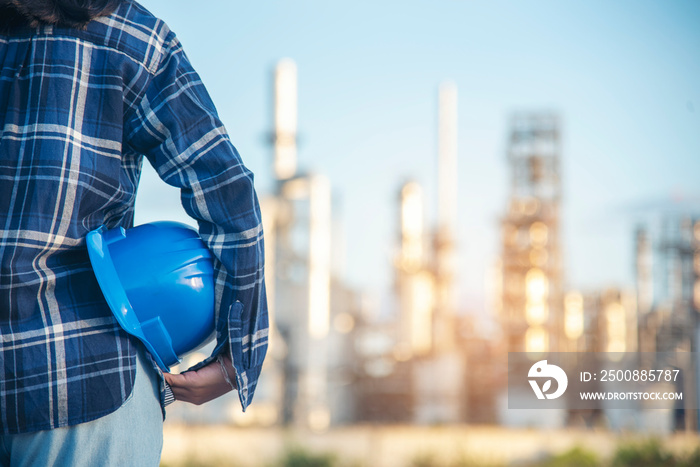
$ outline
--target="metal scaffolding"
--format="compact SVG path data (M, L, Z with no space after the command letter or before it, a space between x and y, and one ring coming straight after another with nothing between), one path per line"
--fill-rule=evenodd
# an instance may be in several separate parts
M700 216L682 215L666 215L661 219L660 228L652 229L640 227L637 232L637 253L636 268L640 308L639 331L641 350L645 352L699 352L700 345ZM694 399L696 404L700 402L700 364L696 361L679 389L690 395L689 399ZM697 431L700 424L697 410L675 411L674 429Z
M558 116L551 113L517 114L512 118L507 152L511 175L510 195L508 211L502 222L501 319L509 352L523 352L566 351L568 346L565 329L562 259L560 240L560 204L562 187L560 173L561 142Z

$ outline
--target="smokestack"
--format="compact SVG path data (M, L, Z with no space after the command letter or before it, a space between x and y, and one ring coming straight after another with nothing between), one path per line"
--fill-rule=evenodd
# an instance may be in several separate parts
M438 352L453 350L455 345L454 319L456 314L457 302L455 285L456 257L454 240L457 215L457 87L452 81L440 84L438 99L439 108L438 113L438 223L435 238L435 268L436 288L433 339L434 350Z
M285 180L294 177L297 167L297 67L293 60L287 58L279 61L275 70L274 97L274 131L273 135L274 153L274 170L277 180Z
M439 88L438 143L438 231L441 236L451 238L454 233L454 226L457 216L457 86L451 82L443 82Z
M402 186L400 192L400 250L397 264L399 300L401 305L400 344L397 348L399 359L406 360L412 356L428 354L432 347L432 312L434 304L434 281L429 271L425 270L425 255L424 208L423 191L420 185L412 180Z
M645 228L639 227L636 233L636 272L638 309L639 313L643 315L651 311L653 300L652 252L651 242Z

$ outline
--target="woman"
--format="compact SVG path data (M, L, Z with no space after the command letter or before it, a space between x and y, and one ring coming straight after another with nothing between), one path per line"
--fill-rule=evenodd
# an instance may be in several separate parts
M158 465L162 443L162 413L173 392L175 399L201 404L237 387L243 409L251 402L267 347L267 315L264 281L261 217L251 175L233 147L208 95L173 32L141 6L132 0L0 0L0 287L0 464L5 465ZM217 343L212 356L182 375L161 374L140 344L120 329L104 300L91 269L85 246L85 234L99 226L128 228L133 225L134 201L144 155L166 182L181 189L183 208L198 222L200 235L215 256Z

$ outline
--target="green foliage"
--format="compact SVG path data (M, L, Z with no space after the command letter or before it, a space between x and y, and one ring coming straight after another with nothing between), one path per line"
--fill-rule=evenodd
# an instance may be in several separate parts
M549 458L543 461L531 464L531 467L700 467L700 446L694 451L685 455L675 455L669 451L656 438L644 442L628 443L619 446L609 461L603 461L593 452L577 447L558 455Z
M700 446L686 456L682 461L680 461L678 465L684 467L695 467L700 466Z
M575 447L565 452L549 458L540 465L543 467L597 467L601 465L601 463L595 453L586 450L579 447Z
M655 439L650 440L642 443L622 444L616 451L611 462L612 467L676 467L682 465L677 458L663 447L659 441Z
M298 447L289 450L285 453L279 463L279 467L334 467L336 464L335 457L331 454L319 454L310 452Z
M668 450L659 440L652 439L647 441L621 444L610 459L602 460L593 452L580 447L575 447L562 453L537 462L517 464L532 467L700 467L700 447L686 454L675 454ZM288 448L278 460L266 467L347 467L360 464L353 464L330 453L316 453L299 446ZM447 460L429 452L416 456L407 467L501 467L500 464L479 461L463 455L456 459ZM175 464L161 463L161 467L229 467L236 464L231 460L201 460L192 455L188 455Z

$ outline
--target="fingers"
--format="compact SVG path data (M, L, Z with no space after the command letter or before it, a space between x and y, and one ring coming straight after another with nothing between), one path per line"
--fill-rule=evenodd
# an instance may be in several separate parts
M218 367L218 363L213 361L213 364L208 365L196 371L190 371L180 374L170 374L164 373L164 378L171 388L174 396L176 400L187 402L197 405L200 405L231 391L231 388L225 380Z

